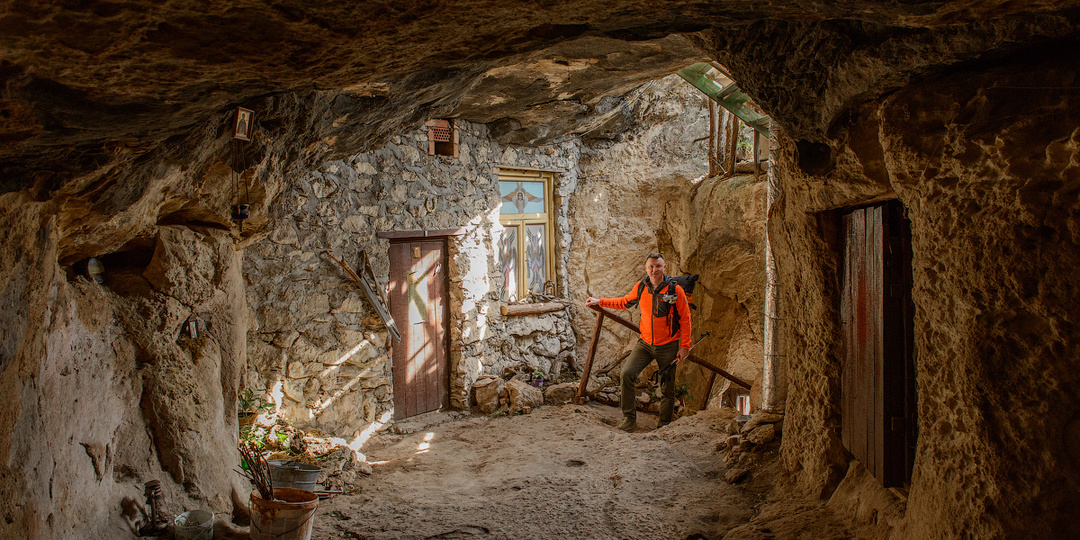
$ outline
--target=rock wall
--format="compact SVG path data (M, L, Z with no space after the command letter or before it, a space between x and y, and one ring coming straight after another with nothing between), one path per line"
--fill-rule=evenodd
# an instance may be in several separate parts
M468 409L472 384L481 374L503 374L504 369L539 370L549 375L562 369L572 355L573 333L566 311L519 317L503 317L500 313L497 248L502 229L498 221L501 202L494 165L565 170L555 177L554 209L557 252L568 245L566 207L559 204L576 186L580 142L572 138L550 145L533 148L500 145L492 140L486 126L458 121L459 157L427 155L427 130L416 130L395 137L374 151L326 162L291 186L281 197L283 217L267 237L244 252L247 295L254 323L249 334L248 386L274 394L286 417L301 425L355 440L365 430L387 426L394 402L389 335L366 298L325 251L355 267L366 250L381 287L389 277L388 240L375 236L378 232L460 229L460 234L449 237L451 407ZM557 257L556 283L565 291L565 258Z
M635 100L633 130L615 141L593 143L582 156L580 186L569 202L573 240L568 265L578 343L579 366L585 360L596 314L583 306L587 296L614 297L624 296L644 274L644 259L650 251L664 252L668 275L701 274L693 299L700 308L693 313L693 337L713 332L694 353L750 382L761 372L764 250L764 174L757 183L751 176L737 176L731 179L707 178L708 107L701 93L675 75L646 85ZM616 372L636 340L636 333L608 321L600 338L593 373ZM679 368L678 383L688 385L691 409L720 406L718 396L725 388L724 379L717 380L710 395L705 397L712 373L692 364ZM621 313L636 323L637 309Z
M789 397L782 456L803 488L827 497L848 471L848 455L839 441L838 251L830 239L830 210L881 198L898 198L907 208L912 227L918 410L918 447L908 500L887 511L895 538L1038 538L1080 536L1080 461L1076 434L1080 409L1080 379L1075 368L1080 335L1076 329L1080 305L1074 270L1080 262L1080 118L1077 114L1076 65L1066 56L1050 54L1045 61L1003 61L995 67L944 75L911 86L866 108L831 141L832 155L803 156L782 135L780 164L785 194L770 227L779 256L785 320L791 321ZM863 505L875 497L862 494Z
M174 226L160 228L146 258L126 266L113 258L102 285L57 264L60 234L55 205L33 201L22 192L2 196L3 261L0 265L0 333L5 347L0 362L0 504L5 518L0 521L0 538L118 538L132 535L132 523L142 519L135 505L144 503L143 483L161 479L168 513L197 508L229 511L234 490L247 494L235 473L235 389L242 365L244 317L239 255L227 233ZM202 333L194 340L181 330L193 314L202 321Z

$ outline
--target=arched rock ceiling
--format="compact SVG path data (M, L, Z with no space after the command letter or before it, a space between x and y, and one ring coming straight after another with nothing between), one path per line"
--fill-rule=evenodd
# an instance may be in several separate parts
M913 0L812 2L807 0L642 2L637 0L508 2L485 0L388 0L379 2L239 0L206 3L200 0L48 2L13 0L0 9L0 192L21 189L34 183L52 190L85 173L138 161L163 146L179 155L222 135L234 106L257 104L264 112L291 106L299 113L261 115L259 128L285 136L298 149L321 140L332 154L355 152L432 116L455 116L488 124L503 142L537 143L609 121L614 99L642 82L669 74L693 61L714 58L729 67L744 89L796 139L827 142L831 130L863 105L916 78L1004 56L1029 54L1076 41L1077 2L990 0L939 2Z

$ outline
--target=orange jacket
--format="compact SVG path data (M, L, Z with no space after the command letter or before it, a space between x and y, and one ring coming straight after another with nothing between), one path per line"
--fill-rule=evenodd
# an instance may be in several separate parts
M680 285L674 285L676 297L674 306L669 307L655 293L647 277L642 281L637 282L626 296L621 298L599 298L599 306L611 309L625 309L628 303L638 298L638 289L647 283L641 294L639 306L641 311L640 325L641 339L653 346L664 345L679 339L681 348L690 348L692 343L690 309L686 294ZM670 295L667 275L659 287L660 297ZM677 325L677 333L671 328ZM677 316L679 323L674 322Z

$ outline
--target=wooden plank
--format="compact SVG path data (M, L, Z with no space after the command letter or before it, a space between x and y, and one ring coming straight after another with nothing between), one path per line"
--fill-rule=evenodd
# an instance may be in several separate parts
M852 453L866 466L868 460L866 439L867 419L865 383L866 346L867 318L865 280L866 276L865 261L865 210L858 210L852 213L853 224L852 239L853 254L852 258L853 270L853 309L855 333L853 347L853 373L853 414Z
M603 321L605 315L604 311L598 310L594 327L593 335L590 342L589 349L576 398L577 404L583 404L589 378L600 333L602 329Z
M842 266L841 303L840 310L842 347L841 360L841 439L843 446L850 451L852 447L852 435L854 427L852 402L853 396L852 374L853 362L853 346L852 299L851 291L852 287L852 217L849 213L842 216L841 237L843 258L841 262Z
M381 239L398 240L406 240L438 237L457 236L465 234L466 230L463 228L455 229L416 230L404 231L384 231L376 233L376 237Z
M501 314L505 316L513 316L533 314L540 314L565 309L571 302L560 300L550 302L526 304L517 304L501 305L500 310Z
M434 307L437 320L436 334L437 338L436 342L438 350L439 368L440 408L449 408L450 403L449 396L449 336L448 327L449 323L448 306L449 295L448 274L448 251L445 239L436 243L438 247L438 254L437 261L439 266L435 274L437 297Z
M389 280L389 308L391 316L402 323L402 327L399 331L402 335L392 348L392 363L394 418L399 420L406 417L407 373L407 345L406 338L410 329L407 316L405 270L409 261L406 257L409 251L408 244L396 244L392 243L389 247L388 254L390 263Z
M884 278L882 220L882 206L867 208L867 250L868 260L867 287L869 294L867 305L871 319L868 334L869 357L867 387L870 391L868 407L868 452L871 463L867 466L879 480L884 477L883 449L884 415L882 395L884 390L883 367L884 345L883 341L884 293Z

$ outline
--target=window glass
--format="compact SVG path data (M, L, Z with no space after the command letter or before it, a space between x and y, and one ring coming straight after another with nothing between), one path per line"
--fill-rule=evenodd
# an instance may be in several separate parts
M547 280L546 263L547 244L546 239L546 224L526 224L526 281L529 291L535 294L543 294L544 285Z
M513 181L500 181L500 194L503 201L501 211L502 215L518 214L545 213L545 182Z
M511 226L504 229L499 249L501 271L503 279L503 288L501 292L501 300L505 302L513 302L518 300L518 244L517 227Z

